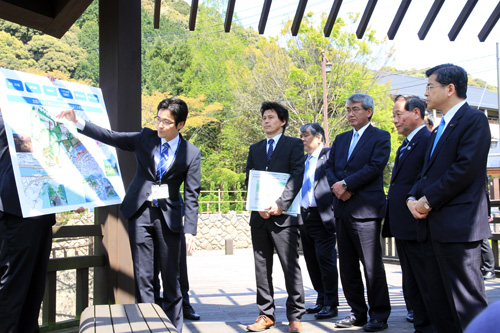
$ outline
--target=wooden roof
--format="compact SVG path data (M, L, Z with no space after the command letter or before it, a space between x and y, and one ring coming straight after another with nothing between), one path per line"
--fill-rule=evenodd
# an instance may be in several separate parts
M65 34L91 3L94 0L0 0L0 18L28 27L38 30L44 33L55 37L60 38Z
M65 33L81 15L93 0L0 0L0 18L17 23L21 25L36 29L58 38L62 37ZM479 0L468 0L465 5L455 23L448 34L450 41L454 41ZM481 42L485 41L500 17L500 2L491 13L484 13L485 23L478 33L478 37ZM445 0L435 0L427 15L418 33L419 39L424 40ZM412 0L402 0L398 10L387 33L390 40L394 38ZM357 38L362 39L378 0L368 0L356 32ZM329 37L342 4L343 0L332 0L332 7L324 28L324 37ZM297 0L297 9L293 22L291 30L293 36L297 36L308 0ZM264 33L271 6L272 0L264 0L258 30L260 34ZM236 0L228 0L224 29L226 32L230 32ZM191 31L195 30L199 0L191 0L191 7L189 25ZM155 0L154 27L159 28L161 0Z

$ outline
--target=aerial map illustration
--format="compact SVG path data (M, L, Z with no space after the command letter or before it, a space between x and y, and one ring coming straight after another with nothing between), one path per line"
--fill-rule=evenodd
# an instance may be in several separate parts
M115 149L78 133L74 125L56 119L55 115L63 109L74 108L80 118L96 123L109 129L109 122L100 90L96 88L63 81L52 82L44 77L8 70L0 69L0 106L6 129L16 182L24 217L70 210L83 206L87 208L121 203L125 193Z

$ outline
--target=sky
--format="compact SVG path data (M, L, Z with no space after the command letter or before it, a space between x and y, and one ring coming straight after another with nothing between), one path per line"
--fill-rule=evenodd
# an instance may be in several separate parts
M477 36L498 3L494 0L479 0L455 41L451 42L448 38L448 34L468 0L449 0L445 2L423 42L418 37L418 32L435 0L413 0L393 41L388 41L395 50L394 61L388 65L400 70L425 68L449 62L462 66L470 75L484 80L489 84L497 86L497 76L496 43L500 41L500 21L495 26L484 43L480 42ZM264 36L271 36L278 35L283 26L283 22L294 17L299 0L273 0ZM370 20L369 27L375 30L378 38L382 38L386 35L402 0L379 0ZM232 21L249 28L257 29L264 0L236 0L235 13L238 18ZM343 0L338 17L343 17L347 21L349 12L364 12L368 0ZM306 9L306 13L313 12L318 15L324 11L328 15L335 0L309 0ZM357 24L348 28L354 33L357 28Z

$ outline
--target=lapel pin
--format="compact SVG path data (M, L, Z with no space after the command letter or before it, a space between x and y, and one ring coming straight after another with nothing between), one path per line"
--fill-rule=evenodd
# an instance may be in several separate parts
M453 124L449 124L450 127L453 127Z

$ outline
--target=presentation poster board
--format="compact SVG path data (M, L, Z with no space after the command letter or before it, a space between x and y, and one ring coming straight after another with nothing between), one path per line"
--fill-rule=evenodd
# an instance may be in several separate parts
M286 173L270 172L266 171L250 170L249 175L246 209L250 211L264 211L281 196L286 185L290 175ZM287 211L282 214L286 214L295 216L300 213L301 192L299 191L292 204Z
M0 107L5 126L12 164L23 215L29 217L77 209L81 207L88 208L118 204L122 202L125 192L115 149L78 133L74 125L64 120L55 117L61 110L73 108L78 117L109 129L110 125L101 90L90 86L59 80L52 82L46 77L0 68Z

